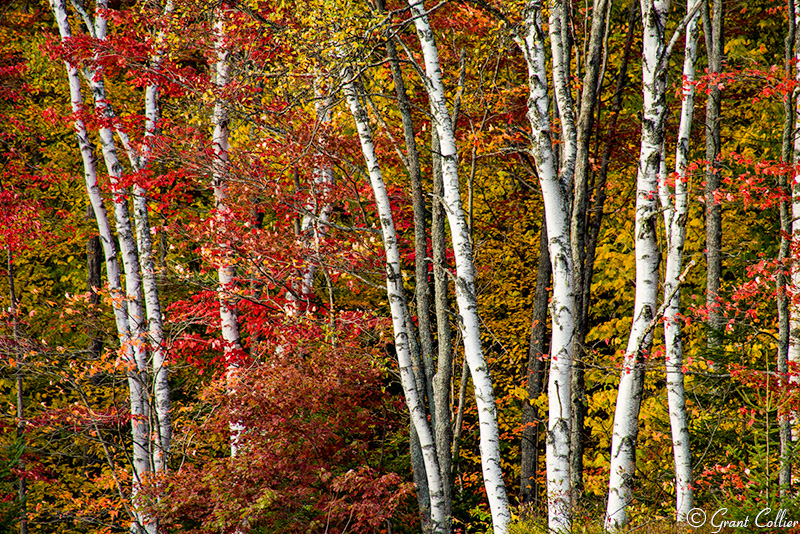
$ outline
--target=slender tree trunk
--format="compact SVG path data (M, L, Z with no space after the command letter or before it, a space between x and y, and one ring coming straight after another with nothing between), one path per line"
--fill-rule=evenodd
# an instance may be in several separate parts
M665 225L665 234L667 238L667 255L664 284L664 329L667 391L675 467L676 521L684 524L693 505L692 466L688 426L688 417L685 404L683 360L681 333L679 278L681 274L686 233L686 221L688 209L688 192L686 170L689 160L689 147L695 99L694 79L699 29L697 25L699 14L698 10L687 24L684 55L682 103L678 136L676 145L675 180L674 188L670 190L664 171L659 182L659 192ZM696 0L687 0L687 10L691 9ZM666 169L666 163L662 158L662 166Z
M585 69L576 134L574 188L570 235L573 264L574 291L576 296L583 295L584 289L587 231L587 209L590 171L589 152L593 126L595 106L597 99L604 38L605 22L608 0L597 0L592 10L589 48L585 63ZM584 365L583 360L585 339L588 329L588 298L585 304L582 298L576 298L575 332L572 380L571 467L572 507L578 506L583 492L583 439L586 404L584 386Z
M633 322L624 358L618 393L613 427L609 489L605 526L609 531L618 532L628 522L627 507L632 503L632 496L639 414L644 378L643 355L648 352L652 342L652 331L648 326L655 317L658 290L660 253L657 240L656 227L658 211L658 178L663 157L664 121L666 110L666 51L665 34L669 0L641 0L642 18L644 25L643 58L642 67L644 100L641 147L637 180L635 228L636 283Z
M555 101L561 125L561 161L558 167L563 182L571 187L575 169L577 145L577 136L574 107L575 103L570 88L571 84L569 63L570 55L569 21L570 23L569 11L565 9L564 0L552 0L550 3L548 28L549 30L552 60L552 71Z
M447 314L447 282L445 270L435 275L435 299L438 335L438 362L434 363L434 349L430 315L431 299L429 280L426 221L427 213L421 179L420 162L412 120L411 107L393 40L388 38L386 46L403 127L408 171L412 189L415 239L415 253L416 307L426 390L436 444L438 461L443 487L444 513L445 519L444 532L452 531L452 454L451 450L452 432L450 417L450 384L452 361L449 321ZM434 209L441 224L437 227L432 228L433 260L434 268L447 269L444 263L444 225L436 191L434 191Z
M158 287L158 278L153 249L146 190L137 184L134 189L134 201L138 248L142 265L143 283L152 361L153 387L153 397L155 401L156 423L157 432L153 454L154 469L157 473L167 471L172 435L170 390L169 385L169 370L167 366L161 303ZM152 145L156 141L157 126L160 116L158 83L154 80L145 89L145 126L144 151L140 158L139 168L143 169L150 164ZM151 59L151 68L157 72L161 69L162 57L159 51ZM172 0L167 0L164 7L164 15L169 16L173 10ZM160 44L163 40L163 30L157 39Z
M543 221L540 237L538 268L527 365L527 388L528 400L523 403L522 418L523 431L521 442L520 481L520 503L525 504L535 503L539 498L539 485L537 479L539 459L540 415L534 402L542 392L546 354L545 348L546 323L550 281L552 272L548 248L546 221Z
M792 225L789 200L791 196L787 176L782 173L779 177L779 188L782 195L787 195L780 202L780 231L781 231L778 269L776 275L777 305L779 334L778 339L777 371L789 377L790 320L791 310L787 289L791 274L788 262L791 256ZM781 451L781 459L779 475L780 495L782 501L791 495L792 443L792 418L790 412L779 414L779 431ZM784 98L784 126L782 138L782 163L792 164L794 126L795 120L792 95L787 94ZM785 79L790 79L792 75L792 66L795 52L796 26L795 0L788 0L787 35L785 41Z
M14 349L18 351L20 339L18 308L15 287L15 278L14 259L12 250L9 248L7 252L7 273L9 285L10 308L9 312L11 316ZM16 362L17 418L17 427L16 431L18 443L24 446L26 429L24 395L24 386L21 359L18 353L14 358ZM27 495L27 478L22 474L18 480L18 499L20 503L19 518L19 534L28 534ZM24 460L20 459L19 470L24 470Z
M440 142L444 191L444 204L449 222L456 263L456 277L455 292L461 321L460 326L463 337L465 354L473 379L479 422L483 477L491 512L495 534L505 534L510 520L510 515L500 460L499 433L497 422L497 411L489 369L484 357L481 343L475 286L475 271L469 229L461 202L457 166L458 155L452 120L449 114L442 80L437 48L422 0L409 0L426 68L426 85Z
M459 454L459 442L464 400L467 380L467 375L462 375L459 391L459 403L455 420L451 427L451 387L454 363L449 311L448 284L449 273L446 252L447 247L445 221L446 215L443 200L443 182L438 137L434 128L431 138L433 177L433 196L431 220L431 235L434 272L434 294L437 329L437 347L438 351L437 372L434 378L434 394L435 398L437 450L441 458L446 458L440 465L445 483L449 486L451 507L454 482ZM468 365L463 368L468 374Z
M715 196L720 187L720 160L721 142L720 137L721 113L721 94L717 78L722 70L723 44L723 24L724 0L713 0L713 11L710 18L704 16L704 29L707 46L708 73L712 80L709 84L710 88L707 101L705 130L706 144L706 186L705 193L706 215L706 238L707 276L706 305L708 309L709 331L708 343L710 347L718 347L720 343L720 336L723 326L723 318L720 307L719 299L720 282L722 269L721 256L722 225L721 220L721 207Z
M93 151L84 122L80 117L83 106L79 73L77 68L65 61L69 80L72 111L75 115L74 127L82 157L87 191L94 211L106 259L106 267L123 358L128 367L128 383L130 392L132 435L134 446L132 499L134 503L143 477L150 469L149 404L147 400L147 362L143 331L144 315L141 303L141 290L137 250L133 237L124 189L118 187L123 168L118 159L111 129L104 125L99 131L103 155L115 195L115 220L125 271L125 292L123 293L114 237L97 182L96 164ZM88 67L84 73L93 95L96 109L101 115L111 119L113 114L106 100L101 71ZM51 0L50 4L63 42L68 42L72 37L65 0ZM105 39L107 25L104 16L107 5L101 0L97 4L94 24L87 28L94 39ZM134 511L131 528L133 532L155 532L157 528L154 522L143 514Z
M532 149L543 193L549 250L553 277L553 294L551 304L551 359L548 389L549 395L549 415L546 448L548 511L548 525L553 532L568 532L570 528L570 513L571 499L569 450L570 432L572 347L574 333L575 301L572 258L570 247L570 221L569 194L571 183L560 178L556 170L556 162L551 135L545 47L542 25L542 0L532 0L527 3L523 36L516 38L526 60L530 95L527 104L533 139Z
M71 107L74 117L74 127L83 163L86 189L93 208L101 242L103 247L112 305L120 343L122 358L127 367L128 383L132 418L131 422L135 456L133 468L133 485L131 498L135 500L142 475L147 466L141 462L141 445L148 437L141 422L143 418L144 393L137 371L137 361L133 350L125 295L123 291L115 241L97 181L96 163L86 127L81 117L83 105L80 76L77 68L68 62L65 62L69 82ZM72 37L66 8L65 0L51 0L50 4L57 23L62 41L69 41ZM145 518L139 513L133 510L131 520L131 531L138 533L144 532Z
M220 232L226 232L226 226L232 212L227 205L228 194L229 146L229 113L224 93L230 80L229 52L225 46L225 11L219 8L214 14L215 86L219 93L216 98L213 115L214 130L212 139L214 159L212 166L212 182L215 205L214 223ZM235 283L235 270L230 252L221 244L222 249L218 261L218 286L220 322L226 363L226 373L229 387L233 393L236 387L236 377L240 364L239 359L242 354L238 316L234 295ZM239 441L244 428L240 422L234 420L230 421L231 442L231 456L236 456L240 445Z
M375 151L368 117L360 102L351 73L347 69L343 74L345 95L357 128L362 151L366 162L375 199L383 235L384 247L386 254L387 290L395 335L395 345L403 388L413 424L417 434L424 462L430 500L431 533L443 533L446 522L443 485L438 464L436 445L427 417L423 395L414 376L411 348L411 326L408 321L407 306L401 274L399 249L390 204Z
M778 372L786 373L791 383L797 383L797 377L789 368L789 362L800 362L800 322L797 307L792 305L787 292L787 287L791 282L792 288L798 288L796 284L800 278L796 265L791 262L791 245L800 226L795 220L800 213L797 199L800 194L793 178L790 187L786 176L781 176L779 184L781 191L791 198L791 207L789 200L781 200L780 206L781 228L781 236L778 271L776 278L778 294ZM784 163L796 165L799 159L800 141L795 130L800 109L800 100L796 89L791 95L785 95L783 103L784 119L781 158ZM781 499L791 495L792 473L792 457L796 438L791 425L796 421L797 413L787 413L779 416L778 422L781 444L781 463L779 481L781 488ZM787 0L788 26L786 37L784 62L787 80L792 76L793 66L799 56L797 44L797 0ZM800 79L800 70L794 65L794 79Z
M437 161L439 156L434 152L434 177L431 225L432 258L434 271L434 301L437 329L437 369L433 379L435 433L441 472L445 490L445 502L448 507L448 513L452 516L452 508L454 477L454 465L457 460L457 447L450 447L454 439L451 418L451 385L453 370L453 356L449 313L448 290L448 268L446 256L445 209L442 203L443 185L440 165ZM452 530L451 519L448 527ZM436 137L434 129L433 137Z

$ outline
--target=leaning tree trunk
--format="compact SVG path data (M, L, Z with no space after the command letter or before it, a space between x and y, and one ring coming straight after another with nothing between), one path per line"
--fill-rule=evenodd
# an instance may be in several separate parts
M664 219L668 253L666 262L664 286L664 330L667 392L672 437L675 471L676 521L684 524L693 505L692 466L684 387L683 356L681 337L680 300L679 288L686 234L686 222L688 207L688 177L686 171L689 160L689 146L695 99L695 64L699 31L697 24L700 12L696 10L686 28L681 116L676 147L675 184L671 192L664 172L659 183L659 193ZM691 9L696 0L687 0L687 11Z
M542 0L532 0L527 3L523 35L516 38L527 64L529 89L528 116L532 131L532 149L543 194L553 281L553 294L551 302L551 361L548 387L549 405L548 434L546 445L548 512L548 525L553 532L568 532L570 528L570 510L571 500L569 451L570 429L572 345L574 333L575 303L572 257L570 247L570 223L569 190L571 184L560 179L556 169L556 159L553 148L549 115L550 103L548 92L545 46L545 38L542 28Z
M605 521L606 528L613 532L619 532L628 521L627 508L632 503L632 496L639 412L644 381L643 354L649 351L652 341L652 330L649 325L655 319L659 277L660 252L658 246L656 228L658 209L658 178L663 157L664 119L666 112L666 67L664 59L666 54L665 31L669 0L641 0L641 6L644 29L642 72L644 101L641 144L637 182L635 230L636 283L633 321L623 363L618 393L613 427L608 502Z
M453 125L447 106L446 97L442 81L437 46L422 0L409 0L424 60L426 73L425 85L427 90L440 143L444 192L444 205L450 226L456 266L456 299L461 319L460 326L463 338L465 356L472 374L480 429L480 446L484 481L491 512L495 534L504 534L511 519L501 466L496 404L490 375L481 344L475 285L475 270L469 229L461 202L457 165L458 156Z
M89 139L87 128L81 116L83 105L80 76L77 68L68 61L65 62L69 82L71 107L75 118L73 123L83 163L86 190L94 212L100 238L106 260L106 269L112 304L120 345L122 360L126 364L130 397L132 435L134 443L133 485L131 498L135 499L142 477L147 469L146 455L143 455L142 446L148 439L146 428L142 423L144 417L143 408L146 404L145 393L139 376L136 355L134 351L130 328L126 295L122 288L120 267L117 258L117 250L114 236L98 183L94 149ZM72 37L65 0L51 0L50 4L63 42L68 42ZM131 530L138 533L142 533L148 524L147 518L133 508Z
M347 68L343 74L345 95L358 131L359 139L371 182L381 226L386 257L387 291L395 336L395 348L398 360L401 381L412 421L422 450L430 500L431 531L437 534L444 532L446 522L443 484L438 463L436 445L427 416L422 392L418 387L414 374L411 350L411 328L408 321L407 306L401 273L399 248L391 208L373 142L368 117L360 101L351 72Z

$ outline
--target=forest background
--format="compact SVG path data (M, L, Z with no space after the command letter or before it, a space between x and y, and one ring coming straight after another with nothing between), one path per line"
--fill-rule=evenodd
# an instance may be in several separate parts
M378 1L239 2L13 0L0 7L0 242L4 249L0 346L0 530L12 532L481 532L671 528L693 523L685 503L709 513L726 506L729 520L751 516L768 507L800 513L790 481L795 454L790 426L799 401L790 376L796 317L792 199L797 197L795 6L775 0L694 2L487 2L398 3ZM555 419L551 355L559 331L558 280L576 280L575 340L566 418ZM567 262L543 223L548 199L542 123L535 118L534 97L549 99L547 142L560 173L563 207L583 241ZM639 313L641 222L652 229L656 286L660 295L637 334ZM643 156L653 97L664 100L657 186L642 194ZM676 480L675 427L667 397L678 373L684 385L689 477ZM632 435L613 443L625 376L640 377ZM683 351L670 379L664 324L679 324ZM568 475L554 476L550 462L563 426L568 429ZM614 488L612 459L627 442L635 455L628 475ZM685 228L681 277L667 273L677 227ZM536 36L546 50L544 92L535 93ZM650 84L645 58L658 39L663 67ZM693 74L685 66L690 35L700 42ZM431 69L430 37L435 38L441 92ZM680 131L687 100L695 113L688 132ZM678 197L689 204L673 225L663 215L679 209ZM581 273L563 278L558 258ZM490 455L491 418L495 423L497 456ZM607 498L622 494L622 519ZM641 215L642 199L652 201L655 211ZM665 320L676 294L682 308Z

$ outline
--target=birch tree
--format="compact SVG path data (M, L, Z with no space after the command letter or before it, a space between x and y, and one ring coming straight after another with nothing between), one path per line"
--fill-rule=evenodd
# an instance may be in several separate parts
M615 411L612 438L609 490L605 521L606 528L613 532L619 531L627 521L627 508L632 500L638 421L644 377L643 357L652 344L652 329L649 324L656 319L660 252L658 248L656 229L658 210L658 181L663 157L664 119L666 111L666 76L665 61L666 51L665 32L670 0L641 0L640 4L644 31L642 60L643 96L641 147L638 165L634 237L635 241L636 279L633 321L624 357Z
M106 270L123 361L127 366L133 445L133 484L131 498L135 501L143 478L150 469L149 449L148 406L144 377L146 362L142 332L143 317L138 285L139 273L136 246L132 235L124 191L115 186L123 170L117 159L112 133L108 127L102 127L100 134L104 157L115 192L114 209L117 232L122 252L127 284L123 291L114 234L112 230L98 183L94 150L82 115L84 109L80 75L78 67L66 59L65 64L69 81L71 106L74 117L73 125L82 157L86 189L93 209L106 260ZM55 17L62 42L66 44L73 38L66 7L65 0L51 0L50 5ZM89 66L83 76L89 80L98 110L102 113L107 105L101 81L103 75ZM88 13L82 10L80 14L94 38L105 38L106 26L103 11L105 4L98 2L98 12L92 25ZM133 532L157 532L157 526L145 515L134 508L131 526Z
M686 27L684 54L682 100L679 128L676 147L674 188L670 189L665 171L660 174L659 192L667 239L667 255L664 284L664 329L667 392L675 465L676 517L677 523L684 523L693 506L692 465L685 399L680 313L680 279L686 235L686 222L688 207L688 178L686 172L689 159L689 146L695 99L695 64L697 52L699 9L695 10ZM697 0L687 0L687 12L691 12Z
M800 308L795 304L791 304L790 311L788 362L800 365ZM800 184L796 177L792 180L791 191L792 204L791 209L791 227L792 243L796 243L800 238ZM800 134L796 127L800 122L800 93L796 91L792 94L794 102L794 126L792 138L792 165L797 166L800 161ZM795 63L794 72L795 80L800 82L800 68L797 63L800 58L800 47L795 31L795 40L792 44ZM791 286L796 291L800 286L800 265L794 261L791 265ZM800 23L800 5L795 1L793 7L795 18L795 29ZM792 428L792 442L798 441L798 429ZM790 377L793 383L798 383L798 377L795 375ZM797 423L797 414L796 411L793 415L793 425Z
M780 201L779 208L781 233L776 280L778 327L777 371L789 377L790 319L790 303L787 291L791 277L791 271L787 263L791 255L792 229L791 211L792 195L786 174L779 174L779 188L784 196ZM779 415L779 431L781 451L781 461L779 475L781 499L789 494L792 480L791 472L792 466L792 416L789 412ZM786 94L784 98L784 126L782 134L781 161L785 164L791 164L793 157L793 150L795 114L792 94ZM784 75L787 80L792 78L793 61L795 52L796 26L794 0L787 0L787 34L785 39L784 64Z
M575 299L573 287L573 269L570 245L570 223L569 192L571 184L567 176L558 174L552 140L549 112L550 108L546 67L545 38L542 28L542 0L533 0L526 4L522 34L516 40L522 51L527 65L529 90L527 113L532 132L532 150L544 199L548 241L553 281L553 295L550 306L552 331L551 338L551 361L548 387L549 411L546 452L548 507L548 527L555 532L568 532L570 528L570 501L571 497L569 456L572 352L573 348Z
M238 316L234 297L235 289L235 269L227 246L224 242L225 227L231 215L228 205L228 178L230 145L229 114L228 104L224 97L230 78L229 51L225 43L226 11L224 5L214 11L213 33L215 61L214 66L214 85L217 93L212 118L214 127L212 139L213 158L212 165L212 184L215 210L213 223L218 231L221 241L216 244L220 249L217 261L219 310L220 322L226 366L226 374L229 386L234 391L239 364L238 359L242 353ZM244 428L239 422L231 420L230 424L231 440L231 456L236 456L239 448L239 440Z
M411 328L408 321L407 304L400 266L400 253L390 203L375 150L368 116L360 102L351 71L347 68L343 73L345 96L357 129L360 144L367 168L380 221L386 260L386 275L387 293L391 311L400 376L406 401L422 452L430 502L431 533L445 533L445 523L449 521L445 506L443 482L438 462L436 446L424 402L424 393L418 386L418 382L414 375L411 348Z
M437 134L439 138L443 180L443 203L451 231L451 238L455 255L456 271L455 293L460 317L459 327L462 333L465 355L473 380L479 419L482 470L495 533L502 534L506 532L510 519L507 496L502 476L496 408L492 383L487 363L484 357L481 343L475 286L475 270L469 229L461 202L457 163L458 155L454 131L442 80L437 45L422 0L409 0L425 65L425 76L424 84L429 97Z

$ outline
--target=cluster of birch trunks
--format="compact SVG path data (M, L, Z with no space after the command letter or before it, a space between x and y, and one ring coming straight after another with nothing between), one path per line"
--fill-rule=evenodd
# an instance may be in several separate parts
M366 73L345 63L336 73L318 74L318 122L330 122L330 110L343 97L356 129L379 220L385 254L385 279L400 377L411 421L411 456L424 530L436 534L452 532L454 450L450 392L453 352L448 316L448 283L454 281L458 326L478 411L482 471L495 534L506 533L512 520L502 472L495 394L481 342L470 214L464 209L456 132L461 93L450 99L445 87L434 28L423 0L408 0L407 10L418 37L420 63L415 64L426 92L432 119L433 197L430 228L426 228L419 151L400 61L414 62L412 54L399 58L400 40L393 30L385 33L385 48L404 133L403 161L414 193L415 252L434 266L431 288L425 262L417 262L414 322L404 284L395 222L361 82ZM573 46L571 3L563 0L528 0L516 21L491 2L473 4L499 19L522 53L527 70L530 150L543 195L545 221L540 259L528 386L530 399L542 393L541 373L549 279L552 283L546 452L546 485L549 528L558 533L571 530L571 513L582 495L583 361L596 247L605 199L604 187L613 143L609 143L597 170L592 170L589 158L599 86L604 70L612 0L593 1L584 52ZM605 528L616 532L626 525L632 498L639 413L644 381L644 357L651 348L656 325L663 323L667 391L675 465L676 521L684 522L693 505L690 441L685 403L680 314L680 286L686 271L694 265L683 260L689 199L686 180L695 97L696 65L700 27L704 28L709 76L721 72L723 0L688 0L685 9L670 9L670 0L630 2L627 37L613 95L610 133L621 109L631 51L641 20L643 102L635 202L635 307L619 383L613 429ZM88 194L102 244L119 339L128 369L133 440L133 495L148 472L163 472L170 453L170 388L163 353L162 311L156 281L146 192L136 185L131 192L132 220L128 202L113 201L113 213L108 213L101 195L93 145L79 112L87 99L108 121L97 126L104 164L113 186L122 179L125 165L135 172L149 166L148 142L132 144L123 130L111 128L115 113L106 96L103 69L66 63L75 129L83 160ZM719 342L715 333L723 325L718 300L721 267L721 221L714 193L719 187L720 90L711 83L706 106L706 156L707 296L711 344ZM230 105L218 98L213 109L211 182L217 223L223 226L227 215ZM236 354L242 351L235 299L236 273L223 252L218 261L219 318L231 388L236 387ZM79 1L49 0L63 41L72 39L75 18L92 38L102 41L107 37L106 0L98 0L92 14ZM214 82L221 89L231 82L231 52L227 47L227 4L213 8ZM684 82L674 168L666 169L665 119L669 76L683 77ZM536 491L536 429L531 425L523 431L521 501L530 501ZM787 358L800 359L800 339L790 337L790 308L784 292L778 309L781 329L779 370L787 372ZM316 240L323 237L331 216L331 205L308 205L304 225ZM159 115L159 86L154 80L145 90L146 137L154 135ZM800 218L800 203L783 202L783 258L789 257L788 237ZM787 99L784 162L800 152L800 138L794 134L792 104ZM158 533L157 522L130 505L134 530ZM790 0L787 70L796 59L794 6ZM333 170L320 167L313 176L318 189L333 187ZM670 55L681 42L684 48L683 72L669 72ZM311 292L316 265L308 263L297 295ZM662 223L667 248L663 278L660 273L661 254L657 234ZM242 426L231 422L231 455L235 455ZM584 71L576 94L572 71L577 55ZM455 273L448 273L444 251L449 245L455 253ZM779 284L800 284L799 272L781 274ZM783 418L781 432L784 447L790 440L789 419ZM158 72L162 59L158 53L149 58L150 69ZM780 483L787 483L791 466L783 462ZM523 416L530 422L536 417L529 402ZM174 10L169 0L162 5L165 17ZM383 0L373 5L380 14L386 10ZM432 238L432 257L428 258L427 234ZM595 173L592 196L589 177ZM337 53L347 55L344 42ZM680 21L668 20L679 11Z

